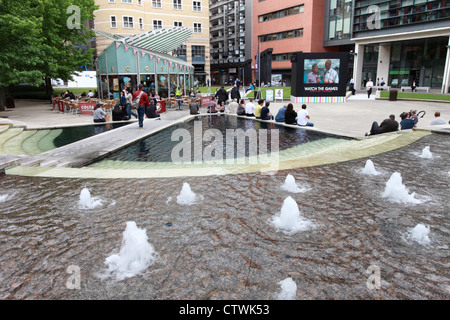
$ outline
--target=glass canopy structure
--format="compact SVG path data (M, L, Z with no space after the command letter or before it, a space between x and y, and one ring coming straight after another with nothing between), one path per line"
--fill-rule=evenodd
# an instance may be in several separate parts
M96 59L96 63L99 95L106 98L111 94L118 99L120 90L127 88L132 91L136 90L138 85L142 83L145 91L152 93L158 92L161 98L173 96L175 92L175 85L179 86L185 94L193 87L194 68L190 63L176 58L169 54L188 40L192 34L192 30L185 27L174 27L154 30L124 37L119 35L106 33L98 30L94 30L98 35L113 41Z

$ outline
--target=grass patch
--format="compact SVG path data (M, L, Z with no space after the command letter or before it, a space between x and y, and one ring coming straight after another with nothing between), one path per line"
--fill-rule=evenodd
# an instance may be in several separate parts
M96 89L97 88L57 88L52 92L54 92L53 94L57 96L60 96L63 90L64 92L69 89L69 91L74 93L74 95L82 94L84 92L88 93L90 89L93 93Z
M397 94L397 98L400 99L414 99L429 100L450 101L450 95L431 94L423 93L402 92L398 92ZM381 91L380 93L380 97L383 98L389 98L389 91Z

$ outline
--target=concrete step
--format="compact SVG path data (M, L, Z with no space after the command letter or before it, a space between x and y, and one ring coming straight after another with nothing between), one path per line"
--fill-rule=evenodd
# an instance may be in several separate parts
M10 127L11 126L7 125L0 124L0 133L1 133L9 129Z
M24 130L24 131L17 135L11 138L3 144L3 151L5 154L12 155L27 155L27 154L22 148L22 144L26 139L30 137L36 133L36 130Z
M11 128L1 133L0 134L0 154L4 154L7 152L4 152L3 147L4 144L10 139L22 133L24 129L22 128Z
M37 132L33 135L27 138L22 144L22 148L26 154L31 155L31 156L39 154L43 152L39 147L39 141L44 137L51 131L49 130L37 130Z
M50 132L39 140L38 145L39 149L43 152L44 152L55 149L56 147L54 143L55 138L56 138L61 134L63 130L61 129L51 129Z

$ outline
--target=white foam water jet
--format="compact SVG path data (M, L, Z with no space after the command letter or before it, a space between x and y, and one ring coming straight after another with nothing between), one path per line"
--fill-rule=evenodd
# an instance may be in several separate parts
M284 200L280 214L273 217L271 223L278 229L286 234L291 235L295 233L300 231L304 231L310 229L314 226L312 222L306 219L301 216L300 211L296 202L293 198L289 196Z
M182 189L180 193L177 197L177 203L183 205L190 205L194 204L197 198L196 194L192 191L189 184L185 182L184 181Z
M82 209L92 209L102 205L102 201L98 199L94 198L91 197L91 194L88 188L84 187L80 193L79 204L79 208Z
M372 162L369 158L366 162L365 167L362 169L362 173L368 175L378 175L380 174L375 168L373 161Z
M277 299L280 300L294 300L296 299L297 287L296 283L294 282L292 278L286 278L278 283L281 287L281 292L277 295Z
M430 227L423 224L417 224L415 227L408 230L408 236L407 236L409 240L412 240L422 245L426 245L430 244L431 241L428 236L430 232Z
M432 152L431 154L430 148L431 147L427 146L422 150L422 154L420 156L421 158L430 159L433 157Z
M406 187L402 182L402 178L400 172L394 172L391 176L389 180L387 181L385 189L383 193L382 192L382 197L396 203L404 203L419 204L423 202L420 200L415 198L415 192L409 194L409 190Z
M0 203L2 202L6 202L8 200L9 196L8 194L3 194L5 195L0 195Z
M307 189L305 188L299 188L297 183L296 182L294 177L290 174L289 173L286 177L284 184L280 187L284 190L293 193L299 193L307 191Z
M139 274L143 272L156 261L157 254L152 246L148 241L146 230L138 228L134 221L130 221L126 223L126 228L124 232L119 254L114 254L105 259L105 263L108 267L108 270L99 277L103 279L114 278L119 281Z

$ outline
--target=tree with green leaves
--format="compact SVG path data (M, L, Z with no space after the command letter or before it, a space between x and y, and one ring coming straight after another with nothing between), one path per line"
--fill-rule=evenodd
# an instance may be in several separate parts
M51 78L60 78L66 81L70 79L73 72L79 71L81 66L93 64L93 49L81 50L95 35L93 31L88 29L86 21L93 20L93 12L98 8L95 4L95 0L0 0L0 55L0 111L5 109L5 96L9 86L21 83L26 83L36 86L45 83L46 91L49 96L52 92Z

